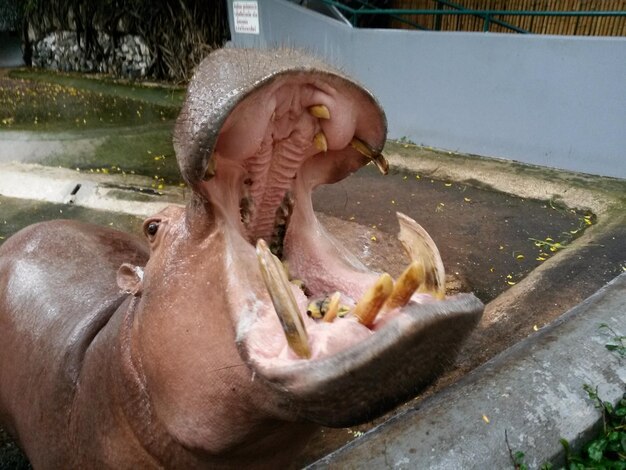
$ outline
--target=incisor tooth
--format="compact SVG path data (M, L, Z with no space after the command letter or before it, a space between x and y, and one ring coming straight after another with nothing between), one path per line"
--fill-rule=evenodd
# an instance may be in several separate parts
M323 132L319 132L314 136L313 141L315 148L320 151L325 152L328 150L328 146L326 137Z
M297 304L290 288L288 279L282 264L270 251L265 241L261 239L256 244L256 252L261 272L290 348L301 358L310 358L311 354L308 342L308 337L305 326L299 312Z
M438 248L432 239L424 229L414 220L398 211L397 215L400 226L400 230L398 238L412 261L416 261L423 265L425 274L424 281L417 291L421 293L428 293L439 299L445 298L445 271Z
M382 153L375 152L369 145L359 139L355 137L351 140L350 144L353 148L366 157L373 161L381 173L381 174L386 175L389 169L389 165Z
M340 292L335 292L330 298L326 312L323 318L323 321L328 322L333 322L337 315L339 311L339 304L341 296Z
M330 112L326 105L315 105L314 106L310 106L308 109L309 113L313 116L320 119L326 119L326 120L330 119Z
M405 306L410 300L413 294L424 281L426 276L424 266L417 261L413 261L398 278L391 293L384 306L384 310L390 310Z
M391 294L393 289L393 280L389 274L383 273L378 279L375 284L366 291L354 308L353 313L363 325L368 326L372 325L377 315L385 302Z

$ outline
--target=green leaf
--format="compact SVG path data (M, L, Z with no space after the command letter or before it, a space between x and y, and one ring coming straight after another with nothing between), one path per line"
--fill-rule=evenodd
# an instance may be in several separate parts
M588 445L587 451L589 456L592 461L596 462L600 462L602 459L604 451L607 445L607 441L604 437L597 440Z

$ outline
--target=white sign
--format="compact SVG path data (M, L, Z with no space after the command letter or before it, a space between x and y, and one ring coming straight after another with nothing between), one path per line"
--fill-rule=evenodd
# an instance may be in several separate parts
M233 1L234 25L235 33L250 34L259 34L259 18L258 1Z

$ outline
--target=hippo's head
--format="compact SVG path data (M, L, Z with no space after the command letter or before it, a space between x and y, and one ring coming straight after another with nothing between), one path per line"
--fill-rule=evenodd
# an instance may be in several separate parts
M385 174L388 165L381 153L386 138L386 119L377 101L363 88L318 60L292 50L256 51L225 49L211 54L197 69L176 127L175 146L181 172L194 194L185 209L169 209L145 222L144 230L151 245L151 257L144 270L127 266L120 271L120 283L139 298L134 327L142 332L133 348L142 359L142 373L162 419L176 438L187 445L220 450L257 437L264 421L310 422L335 427L363 422L386 412L424 387L450 362L482 313L482 305L471 293L445 298L442 261L431 239L413 220L399 213L400 237L409 257L408 268L395 283L389 275L370 271L321 227L312 209L311 192L318 185L337 182L371 161Z

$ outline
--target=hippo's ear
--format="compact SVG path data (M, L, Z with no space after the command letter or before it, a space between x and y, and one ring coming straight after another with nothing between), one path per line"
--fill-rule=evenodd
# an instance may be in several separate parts
M126 263L123 263L118 270L117 275L117 284L124 292L132 294L134 296L141 296L143 285L143 268Z

